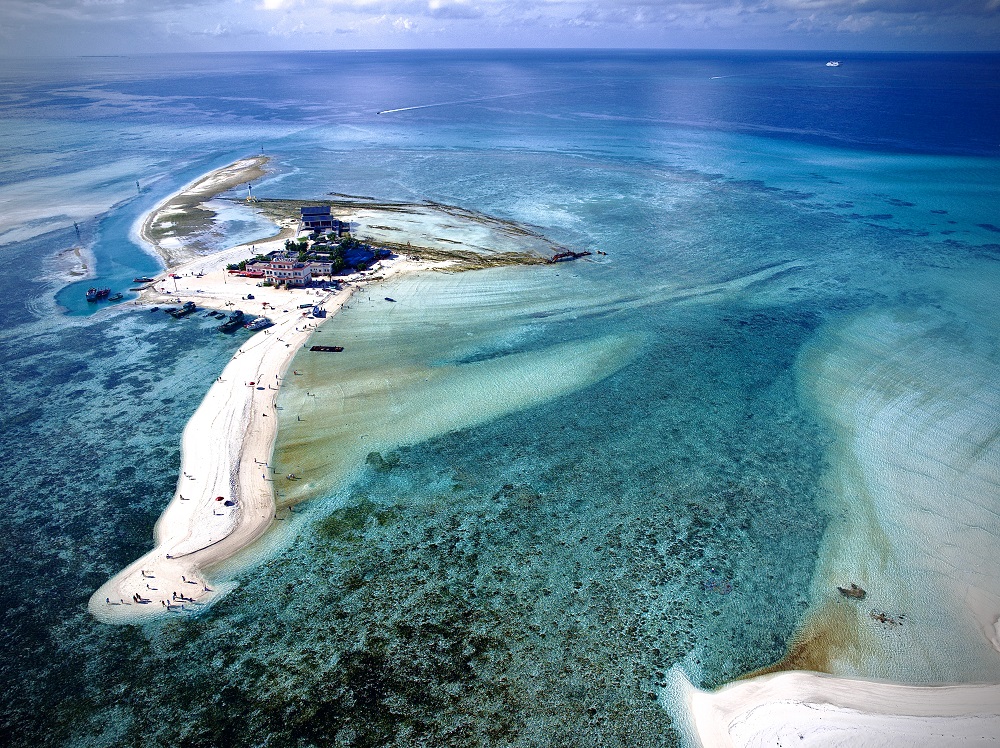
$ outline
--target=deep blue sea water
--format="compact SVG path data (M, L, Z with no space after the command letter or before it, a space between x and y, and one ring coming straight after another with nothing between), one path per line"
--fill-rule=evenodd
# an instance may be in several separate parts
M699 685L713 686L779 659L811 602L818 554L836 505L827 476L837 438L798 372L801 352L823 346L825 331L875 313L920 316L958 348L977 339L976 367L996 364L995 267L1000 255L1000 58L995 55L856 55L829 69L824 55L799 53L501 52L492 51L194 55L7 62L0 86L0 329L3 550L0 737L7 745L676 745L672 716L655 698L668 668L680 664ZM386 361L405 355L428 369L544 352L560 344L627 339L631 354L603 378L512 413L492 405L488 392L515 380L500 366L490 381L464 378L468 426L413 443L405 435L305 506L296 536L238 574L239 588L199 617L140 627L108 627L87 616L86 599L104 580L151 545L153 523L174 491L181 429L239 341L216 335L206 320L173 321L125 305L90 308L80 296L94 282L121 288L156 264L130 237L136 220L160 200L209 169L264 151L275 169L256 194L308 199L333 192L454 204L533 225L560 244L609 252L607 258L528 273L511 270L400 282L391 295L414 300L393 319L363 303L327 324L330 336L373 330ZM994 663L915 661L903 645L886 674L926 680L998 678ZM60 281L51 258L77 244L76 222L97 279ZM396 403L413 403L419 393L399 386Z

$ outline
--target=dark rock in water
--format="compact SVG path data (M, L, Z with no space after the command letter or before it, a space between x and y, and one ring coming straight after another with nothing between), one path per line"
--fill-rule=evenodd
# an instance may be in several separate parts
M378 451L371 451L366 458L366 463L374 467L376 471L387 472L400 464L400 459L398 454L393 453L387 454L384 458Z
M864 589L853 583L852 583L849 588L839 587L837 588L842 596L854 599L861 600L865 599L867 593Z
M506 501L511 508L523 509L535 507L539 502L541 498L540 494L530 485L524 484L504 484L500 490L493 495L493 501Z

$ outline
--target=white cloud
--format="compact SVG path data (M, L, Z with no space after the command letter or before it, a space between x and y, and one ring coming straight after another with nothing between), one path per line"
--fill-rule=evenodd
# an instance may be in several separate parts
M838 31L845 31L854 33L868 31L878 23L876 18L872 14L858 16L852 15L847 16L838 23L837 28Z
M32 53L49 46L56 55L76 51L105 51L97 47L142 51L177 50L187 34L192 48L204 49L208 38L216 39L220 49L262 49L279 43L286 48L316 48L397 46L405 41L412 46L578 46L827 47L849 42L878 48L887 39L911 40L915 48L941 47L945 38L981 48L1000 48L1000 0L155 0L3 0L0 4L0 34L7 42L0 54Z

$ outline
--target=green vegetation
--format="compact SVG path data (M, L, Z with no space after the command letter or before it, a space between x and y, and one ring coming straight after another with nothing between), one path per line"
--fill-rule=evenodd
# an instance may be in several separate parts
M226 266L228 270L234 270L245 271L249 265L259 262L267 262L269 259L268 255L258 254L252 258L235 263L232 263Z

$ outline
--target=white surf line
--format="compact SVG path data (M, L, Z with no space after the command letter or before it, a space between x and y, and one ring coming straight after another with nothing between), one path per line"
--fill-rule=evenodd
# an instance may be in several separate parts
M552 89L523 92L492 96L470 99L441 102L382 110L377 112L378 115L388 114L427 108L456 105L469 104L515 97L520 97L568 90L564 88Z

